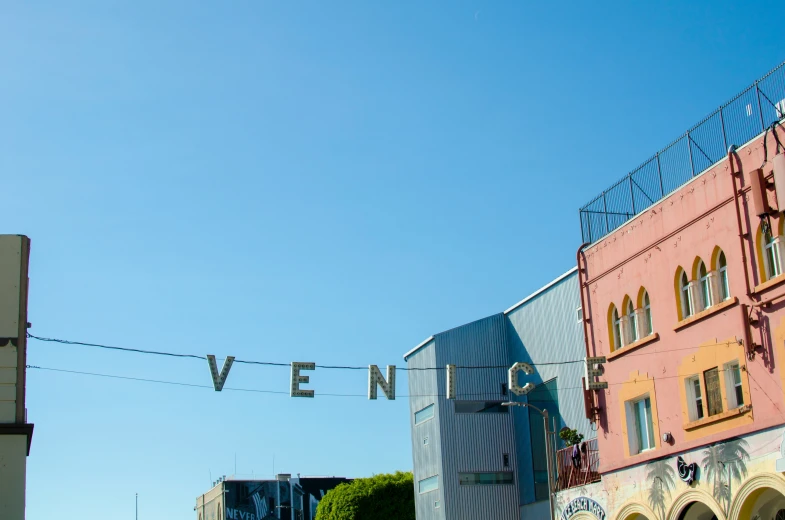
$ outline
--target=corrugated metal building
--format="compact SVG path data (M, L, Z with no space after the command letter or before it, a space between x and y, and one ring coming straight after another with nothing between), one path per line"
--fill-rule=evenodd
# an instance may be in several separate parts
M409 387L417 520L474 520L488 517L496 520L539 519L548 517L547 474L542 416L526 408L501 407L500 403L509 400L521 400L546 409L555 420L556 431L565 426L576 429L589 439L594 437L589 421L585 419L581 383L583 363L537 365L535 374L526 378L537 385L533 392L519 398L509 395L507 387L507 368L517 361L536 363L581 360L585 355L576 269L573 269L504 312L432 336L405 355L408 368L444 367L448 364L466 367L499 367L495 368L457 368L457 399L446 399L446 370L410 370Z

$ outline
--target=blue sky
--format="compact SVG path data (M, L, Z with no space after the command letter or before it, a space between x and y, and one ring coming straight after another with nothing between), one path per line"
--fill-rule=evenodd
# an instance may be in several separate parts
M32 238L30 313L33 334L140 348L284 362L402 365L401 355L430 334L501 311L573 266L580 235L577 208L785 58L775 22L785 15L782 2L563 2L495 1L413 2L153 1L101 2L0 2L0 161L5 193L1 233L24 233ZM363 476L412 467L407 401L318 396L319 392L364 394L367 374L321 371L310 374L317 399L183 387L29 370L27 407L36 427L28 468L28 520L42 520L78 511L81 519L133 518L134 493L139 492L140 518L192 519L194 500L220 475L240 474L271 475L274 470L309 475ZM28 357L32 365L210 385L206 363L31 342ZM287 391L288 370L235 365L226 386ZM406 377L400 374L397 392L406 394Z

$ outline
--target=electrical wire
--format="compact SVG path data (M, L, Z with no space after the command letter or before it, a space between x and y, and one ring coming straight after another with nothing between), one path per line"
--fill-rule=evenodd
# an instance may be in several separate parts
M198 388L214 389L213 386L153 379L73 370L32 365L25 365L29 369L40 370L115 379L154 383ZM455 397L473 398L478 401L483 397L488 400L497 400L501 397L510 397L489 391L487 392L457 393ZM667 379L684 378L678 374L673 376L663 376L656 378L651 378L613 383L608 383L609 386L618 386L630 384L637 384L641 382ZM272 394L290 395L288 391L281 391L227 387L223 387L223 390ZM323 396L350 397L368 397L363 394L344 394L320 392L316 395ZM447 397L447 394L399 394L395 397ZM556 391L579 390L584 390L582 385L566 387L559 387ZM726 372L728 369L718 369L718 372ZM536 388L530 395L537 392Z
M92 347L116 351L183 358L207 360L207 356L201 355L176 353L106 345L86 342L36 336L28 332L27 337L35 340L66 345L75 345ZM290 363L247 360L234 358L234 363L250 364L267 366L290 367ZM327 369L352 370L368 370L368 366L328 365L316 365L316 368ZM565 365L584 362L583 359L552 362L528 363L533 366ZM464 369L509 369L508 365L466 366L459 365L455 368ZM446 370L446 367L397 367L397 370L412 371Z

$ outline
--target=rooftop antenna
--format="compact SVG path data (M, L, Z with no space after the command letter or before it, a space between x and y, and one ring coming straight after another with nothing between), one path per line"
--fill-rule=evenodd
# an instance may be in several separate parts
M135 514L136 520L138 520L138 493L136 493L135 496Z

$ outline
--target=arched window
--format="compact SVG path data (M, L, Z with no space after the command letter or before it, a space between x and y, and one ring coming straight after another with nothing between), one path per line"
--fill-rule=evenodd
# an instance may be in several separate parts
M698 268L698 275L700 292L701 304L702 308L706 309L712 306L711 284L709 274L703 261L700 261Z
M647 292L644 290L642 301L643 307L643 328L645 337L653 333L653 325L652 321L651 308L650 300Z
M620 348L623 346L621 340L621 321L617 309L612 305L610 316L611 335L612 351Z
M682 319L686 318L694 314L689 292L689 281L686 272L682 271L679 283L679 294L681 302L682 314Z
M628 299L626 308L625 312L627 319L627 326L628 330L627 337L629 343L633 343L639 339L638 334L638 322L634 307L631 299Z
M724 252L720 252L718 260L718 264L720 296L723 301L724 301L730 298L729 284L728 280L727 269L727 265L726 258Z
M782 261L780 251L780 237L773 237L769 229L764 233L764 240L765 260L767 279L771 279L782 274Z

